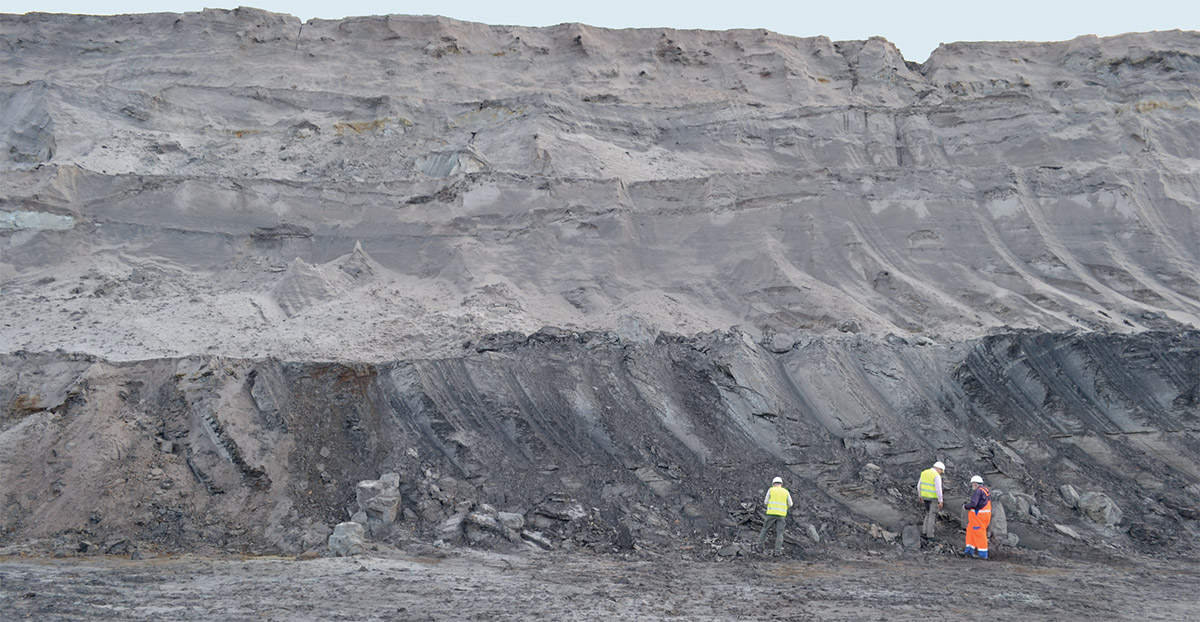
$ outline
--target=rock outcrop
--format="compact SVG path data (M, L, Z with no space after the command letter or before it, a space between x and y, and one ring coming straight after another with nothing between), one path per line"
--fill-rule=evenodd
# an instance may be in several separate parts
M697 31L488 26L434 17L389 16L323 21L243 9L114 17L0 15L0 530L0 544L41 538L64 555L161 547L353 553L363 537L388 543L629 552L678 545L730 558L741 554L769 477L781 474L799 500L789 547L921 547L906 525L916 522L915 477L934 460L944 460L951 509L973 473L984 474L1003 513L1000 543L1038 549L1093 544L1159 552L1194 552L1200 529L1200 185L1200 33L1175 31L1045 43L967 43L942 46L923 64L906 63L890 42L785 37L767 30Z
M1059 336L1051 340L1039 333L1003 335L967 347L913 346L881 350L853 337L818 341L781 355L732 333L664 339L654 344L626 343L605 334L546 331L515 343L455 358L386 363L286 363L206 357L121 364L79 355L18 353L0 356L0 404L7 404L0 433L0 470L9 503L0 515L6 539L47 539L84 524L87 542L127 541L168 547L302 551L325 545L331 527L352 519L376 541L401 546L411 540L459 545L617 551L710 543L714 553L756 530L768 477L781 474L798 501L788 542L802 548L896 544L919 515L914 478L933 458L946 462L947 509L966 501L969 475L981 472L994 492L996 542L1048 549L1066 537L1134 550L1187 551L1196 516L1197 410L1195 390L1200 358L1200 332ZM1085 489L1074 507L1058 501L1062 490ZM1140 365L1112 365L1135 351ZM738 398L739 390L758 396L756 403ZM948 509L942 530L955 530Z

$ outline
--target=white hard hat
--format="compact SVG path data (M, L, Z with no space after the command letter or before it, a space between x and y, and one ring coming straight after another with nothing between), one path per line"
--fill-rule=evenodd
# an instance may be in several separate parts
M945 465L940 461L938 461L934 463L932 468L941 470L945 470Z
M772 484L780 483L780 485L783 481L780 477L776 477L772 480Z
M983 483L983 479L980 475L975 475L970 479L970 483L977 483L981 484Z

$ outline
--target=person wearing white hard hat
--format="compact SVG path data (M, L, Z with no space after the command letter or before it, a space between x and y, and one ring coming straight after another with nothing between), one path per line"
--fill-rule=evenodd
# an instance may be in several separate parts
M770 529L774 526L776 531L775 555L782 555L782 548L784 540L784 529L786 516L789 508L793 506L793 502L790 493L782 484L783 479L775 476L764 500L766 507L766 514L763 527L760 533L757 544L760 549L764 544Z
M937 515L937 511L943 507L943 492L941 475L945 469L945 465L940 461L936 461L932 467L922 472L917 486L919 497L923 503L925 513L923 525L923 535L928 538L933 538ZM933 506L936 500L936 507Z
M970 499L963 507L967 511L968 521L966 532L966 546L962 554L983 559L988 559L988 549L987 530L990 523L991 513L990 490L983 483L982 476L976 475L970 479L972 494Z

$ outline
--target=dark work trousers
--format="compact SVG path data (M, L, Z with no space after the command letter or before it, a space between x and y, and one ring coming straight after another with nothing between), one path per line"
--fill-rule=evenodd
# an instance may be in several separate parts
M758 539L758 546L761 548L766 541L767 535L773 525L776 530L776 537L775 552L781 555L784 538L784 529L786 521L786 516L772 515L766 515L763 528Z
M923 524L923 535L929 538L933 538L937 515L937 499L923 499L925 508L925 516Z

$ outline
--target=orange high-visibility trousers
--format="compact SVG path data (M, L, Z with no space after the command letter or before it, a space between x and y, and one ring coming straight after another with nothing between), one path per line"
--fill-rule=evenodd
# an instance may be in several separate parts
M973 548L980 553L986 553L988 550L988 545L987 530L990 523L991 513L990 502L982 511L968 510L968 523L966 531L966 547L969 549Z

